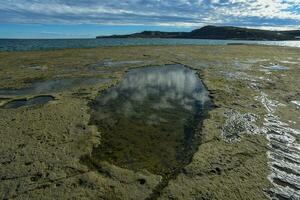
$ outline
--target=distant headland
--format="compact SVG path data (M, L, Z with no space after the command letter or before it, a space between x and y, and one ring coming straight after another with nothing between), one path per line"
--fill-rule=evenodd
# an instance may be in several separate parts
M269 40L273 41L288 40L300 40L300 30L278 31L265 30L257 29L253 29L237 27L229 26L205 26L199 29L196 29L190 32L173 32L151 31L145 31L138 33L123 35L98 36L96 38L168 38L191 39L214 39L235 40Z

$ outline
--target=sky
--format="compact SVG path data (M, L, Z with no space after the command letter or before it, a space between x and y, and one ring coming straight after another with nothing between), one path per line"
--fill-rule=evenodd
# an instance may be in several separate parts
M0 38L93 38L98 35L127 34L147 30L174 31L189 31L207 25L218 25L235 26L276 30L295 29L300 29L300 0L0 0Z

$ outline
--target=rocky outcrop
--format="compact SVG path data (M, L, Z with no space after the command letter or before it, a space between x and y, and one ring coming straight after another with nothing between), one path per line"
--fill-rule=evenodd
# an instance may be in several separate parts
M175 38L196 39L225 39L254 40L295 40L300 39L300 30L284 31L275 31L255 29L242 28L238 27L226 26L206 26L199 29L194 30L190 32L172 32L150 31L143 31L143 32L126 35L99 36L96 38Z

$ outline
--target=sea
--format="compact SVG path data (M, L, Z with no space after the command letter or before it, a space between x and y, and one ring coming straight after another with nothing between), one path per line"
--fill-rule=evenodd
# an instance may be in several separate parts
M101 39L0 39L0 52L23 51L55 50L57 49L80 48L93 48L98 47L121 46L135 46L168 45L217 45L240 44L249 44L268 45L283 46L292 47L296 47L300 48L300 41L257 41L235 40L222 40L200 39L161 39L153 38L155 39L137 38L103 38Z

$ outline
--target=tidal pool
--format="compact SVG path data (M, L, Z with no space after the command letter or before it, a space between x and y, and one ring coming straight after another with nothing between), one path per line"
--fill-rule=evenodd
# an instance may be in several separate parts
M27 106L42 105L48 103L50 101L54 100L54 97L50 96L39 96L29 99L19 99L11 101L4 105L3 108L8 109L18 108L23 106Z
M4 96L15 95L20 95L39 94L43 94L47 93L58 92L75 88L79 86L83 86L96 84L105 83L106 83L112 80L108 78L86 77L81 77L79 78L67 78L53 79L42 81L33 82L29 87L27 87L19 89L0 89L0 95L6 95Z
M265 69L274 70L280 70L278 71L282 70L286 70L290 68L284 66L278 65L271 65L273 66L264 67Z
M145 169L153 173L163 175L170 175L190 162L193 155L201 141L201 123L206 115L211 104L208 93L203 84L194 71L181 65L169 65L158 67L150 67L134 69L128 72L120 83L115 87L107 90L90 103L91 111L91 124L96 125L101 133L101 145L93 149L91 160L95 163L101 163L101 161L107 161L118 166L135 170L140 170Z

